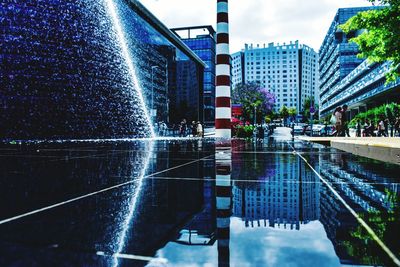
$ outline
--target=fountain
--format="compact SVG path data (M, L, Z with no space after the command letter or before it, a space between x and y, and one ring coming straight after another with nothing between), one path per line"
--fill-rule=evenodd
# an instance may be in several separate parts
M0 139L40 140L45 139L147 138L155 136L152 127L136 72L134 59L127 44L114 1L76 0L65 1L45 0L15 1L1 4L0 15L2 27L0 31L2 67L0 74L0 104L2 108L0 120Z

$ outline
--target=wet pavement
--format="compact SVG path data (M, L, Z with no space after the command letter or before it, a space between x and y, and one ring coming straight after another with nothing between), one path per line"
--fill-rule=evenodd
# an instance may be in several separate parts
M313 144L279 135L279 130L277 135L262 142L253 143L242 140L225 141L210 139L102 142L48 143L0 146L0 266L331 266L352 265L375 266L395 266L400 253L400 193L399 182L400 166L367 159L317 144Z

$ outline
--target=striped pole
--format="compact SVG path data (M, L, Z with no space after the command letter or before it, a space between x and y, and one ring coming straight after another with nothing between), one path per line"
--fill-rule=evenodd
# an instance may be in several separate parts
M217 0L217 33L216 56L216 118L215 122L216 132L216 137L231 138L231 86L230 67L229 40L228 6L228 0Z
M232 196L231 173L231 144L229 140L229 143L217 144L216 149L216 200L217 222L217 232L218 262L220 267L230 265L230 221L232 205Z

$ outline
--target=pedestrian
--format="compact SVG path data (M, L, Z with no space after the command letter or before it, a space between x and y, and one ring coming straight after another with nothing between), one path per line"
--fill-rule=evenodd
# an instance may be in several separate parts
M259 141L263 141L264 139L265 134L264 129L262 125L259 125L258 128L258 137Z
M154 131L159 134L159 123L155 122L154 125Z
M162 121L160 122L159 123L158 130L158 134L161 138L164 134L163 127L163 121Z
M385 120L384 118L383 124L384 122L385 132L385 136L388 137L389 135L389 120L387 117Z
M347 112L348 106L344 104L340 111L342 115L341 118L341 126L342 130L340 136L345 137L350 137L348 123Z
M197 125L195 121L192 121L191 128L192 133L192 137L196 137L197 135Z
M400 134L400 117L397 117L394 125L394 133L395 131L394 135L396 136L399 136Z
M364 123L363 129L364 129L362 134L364 138L365 137L368 137L369 135L369 128L370 126L369 121L367 118Z
M201 123L200 122L199 120L197 123L197 136L199 137L203 137L203 127Z
M161 127L162 125L162 136L167 136L168 134L167 135L168 128L167 124L163 121Z
M374 132L375 130L374 124L367 119L365 123L364 130L365 128L364 133L366 137L371 137L376 136Z
M183 119L180 124L179 133L179 137L186 137L187 131L186 119Z
M342 118L341 107L337 107L333 115L334 115L335 119L335 129L336 131L335 136L341 136L342 128Z
M384 136L387 137L386 133L386 129L384 120L385 119L381 118L378 124L378 137Z
M361 137L361 124L360 120L357 120L356 131L356 135L357 137Z

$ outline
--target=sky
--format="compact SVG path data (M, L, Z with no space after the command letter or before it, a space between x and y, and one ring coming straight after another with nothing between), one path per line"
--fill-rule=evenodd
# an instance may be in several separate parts
M281 44L296 40L313 48L318 52L323 40L334 17L339 7L352 7L367 6L372 5L366 0L229 0L230 24L230 41L231 45L230 50L231 53L237 52L244 48L245 43L252 44L267 44L273 42ZM216 0L139 0L145 6L165 24L169 28L203 25L211 25L216 29Z

